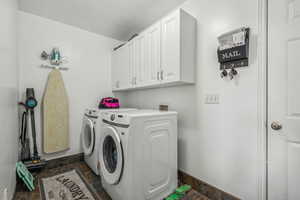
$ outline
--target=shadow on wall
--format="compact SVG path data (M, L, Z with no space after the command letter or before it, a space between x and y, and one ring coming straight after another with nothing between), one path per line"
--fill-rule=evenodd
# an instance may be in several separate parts
M179 163L188 163L185 160L187 152L185 150L188 148L185 146L192 144L187 144L187 140L184 139L186 134L193 133L201 128L200 121L197 119L201 118L200 105L202 100L199 95L200 88L193 85L189 85L187 86L179 86L175 87L161 88L145 90L133 91L125 93L117 93L115 95L121 99L122 107L136 107L140 109L158 109L160 104L165 104L169 105L169 110L174 110L178 112L178 133Z
M0 117L1 130L0 149L1 154L0 159L0 200L3 194L3 189L6 188L7 190L7 197L10 198L13 194L14 189L15 185L16 176L15 169L15 164L18 159L18 130L17 125L18 121L17 114L17 100L18 90L17 88L0 86L0 92L1 96L0 101L0 108L1 112Z

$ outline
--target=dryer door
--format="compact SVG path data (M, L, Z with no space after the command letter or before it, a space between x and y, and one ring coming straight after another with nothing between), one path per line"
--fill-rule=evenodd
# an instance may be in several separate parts
M95 144L95 131L93 121L86 117L85 117L83 121L82 131L81 136L81 140L84 153L87 156L91 155L93 153Z
M124 164L122 143L121 142L120 138L117 132L117 130L110 126L106 126L102 128L102 133L99 152L99 157L101 168L102 175L105 181L109 184L114 185L118 184L121 178L123 171Z

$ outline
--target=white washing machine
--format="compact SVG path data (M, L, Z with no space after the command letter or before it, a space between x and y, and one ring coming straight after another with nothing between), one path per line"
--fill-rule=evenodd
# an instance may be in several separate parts
M149 110L135 110L137 111L103 113L103 124L101 132L99 155L99 160L101 167L101 177L103 186L107 193L111 196L112 200L160 200L166 197L176 189L177 185L177 112L164 112Z
M100 139L102 122L101 113L106 112L113 112L124 111L135 110L137 109L126 108L122 108L120 109L109 109L111 110L105 109L101 110L97 109L86 109L84 113L81 134L81 144L83 149L84 155L84 159L88 166L92 169L95 174L99 175L99 168L100 170L99 162L99 158L98 154Z

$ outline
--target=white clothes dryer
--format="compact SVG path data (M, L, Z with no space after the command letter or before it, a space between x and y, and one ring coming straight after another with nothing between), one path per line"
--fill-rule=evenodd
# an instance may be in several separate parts
M101 131L99 155L99 161L101 165L101 177L103 186L107 193L111 196L112 200L160 200L166 197L176 189L177 185L177 112L164 112L149 110L135 110L137 111L103 113L103 125Z

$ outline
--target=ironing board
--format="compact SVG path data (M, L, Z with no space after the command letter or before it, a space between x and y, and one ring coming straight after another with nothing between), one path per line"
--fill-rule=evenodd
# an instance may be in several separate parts
M44 95L43 102L43 145L45 153L51 153L60 152L69 149L69 111L68 98L62 77L61 72L57 69L53 69L48 76L48 80Z

